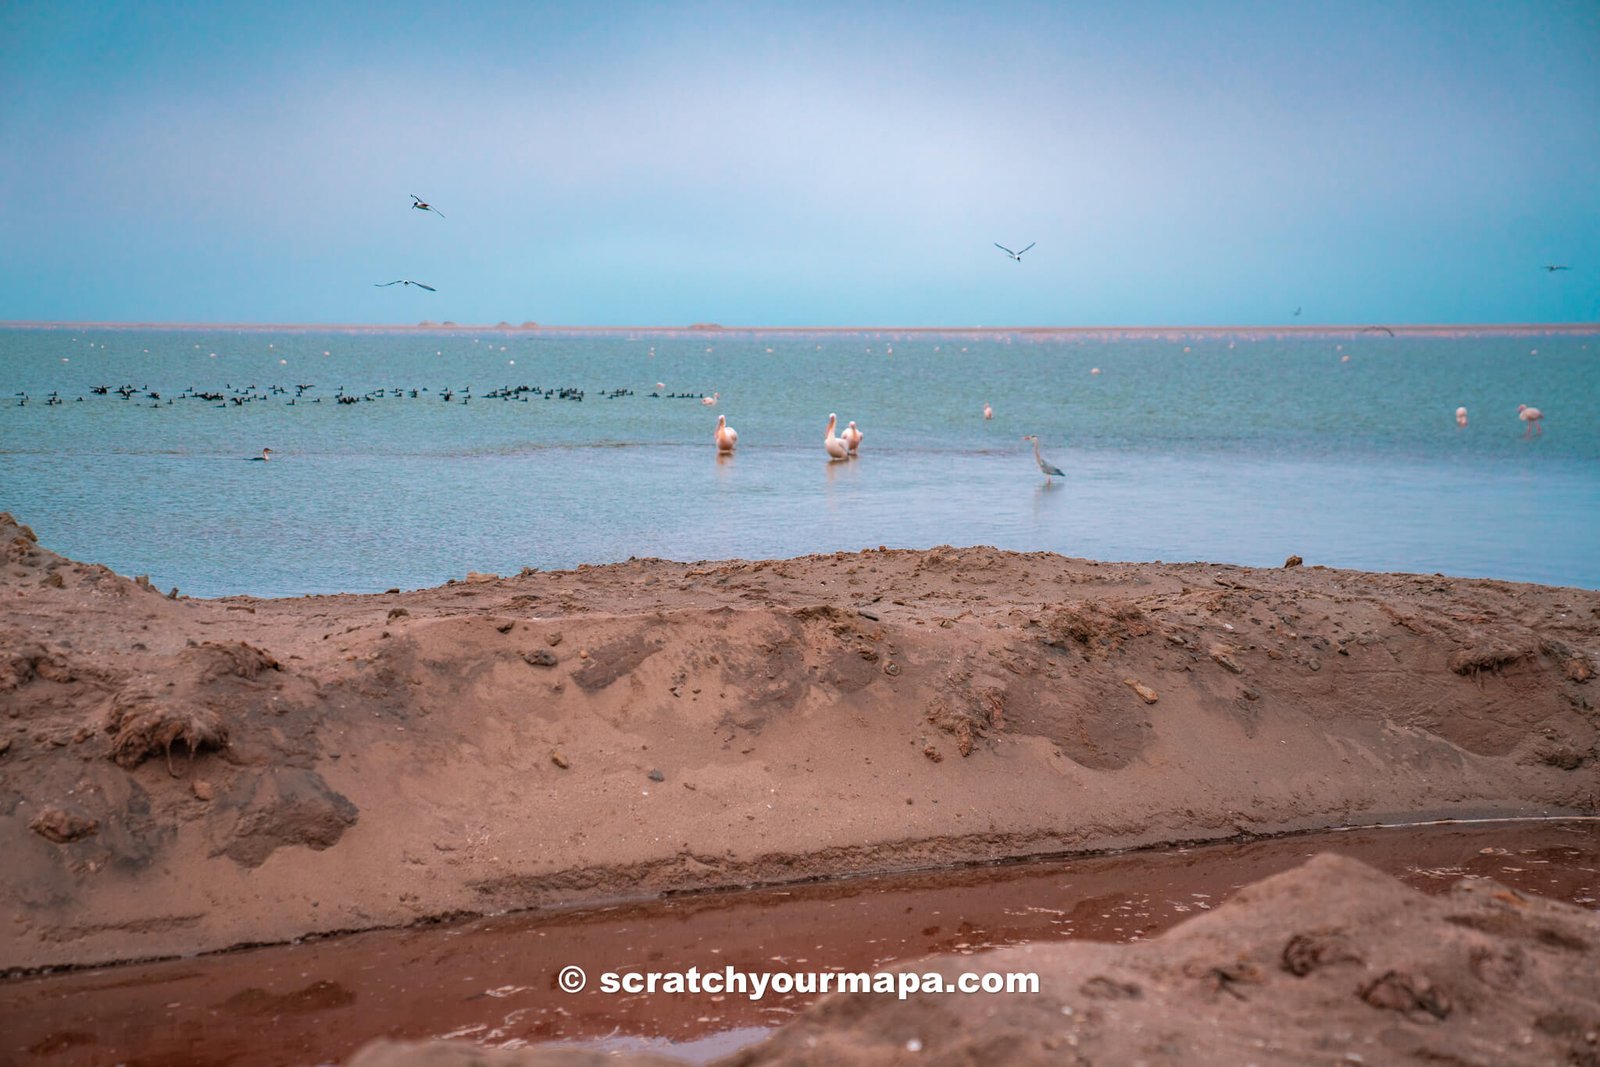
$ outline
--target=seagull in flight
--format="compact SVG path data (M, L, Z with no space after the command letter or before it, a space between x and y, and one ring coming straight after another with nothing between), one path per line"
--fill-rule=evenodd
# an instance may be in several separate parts
M1570 266L1564 265L1546 265L1545 269L1549 272L1571 270Z
M413 209L425 211L431 211L443 219L444 217L441 212L434 208L428 203L422 200L414 194L410 194L414 202L412 206Z
M1036 242L1033 242L1020 251L1014 252L1001 244L995 242L995 246L1003 251L1011 258L1019 263L1021 262L1021 256L1035 246Z
M387 283L374 283L375 287L385 287L397 284L402 284L408 286L416 286L422 289L432 292L438 291L433 287L420 282L407 279L398 279Z
M1377 325L1365 327L1361 333L1381 331L1387 334L1391 337L1395 336L1394 331L1387 326Z

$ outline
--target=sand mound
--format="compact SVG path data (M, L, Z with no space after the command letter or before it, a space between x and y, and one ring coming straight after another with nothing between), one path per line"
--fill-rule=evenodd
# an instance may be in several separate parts
M460 583L405 594L203 601L155 595L140 583L48 553L8 516L0 522L0 689L0 889L23 902L0 928L0 961L30 967L193 951L425 919L656 893L1362 823L1419 815L1594 811L1600 738L1590 681L1600 644L1600 593L1425 576L1188 565L1114 565L982 548L839 553L776 561L683 564L654 560Z

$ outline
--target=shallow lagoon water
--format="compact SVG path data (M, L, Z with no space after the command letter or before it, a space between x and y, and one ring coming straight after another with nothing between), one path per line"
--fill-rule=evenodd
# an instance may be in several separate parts
M505 573L656 555L679 560L776 557L868 547L984 544L1106 560L1203 560L1275 567L1292 553L1322 565L1600 586L1600 338L1583 335L1197 337L1097 339L1069 335L660 333L7 329L0 333L0 502L57 551L202 596L380 590L434 585L472 570ZM866 435L859 461L829 465L820 444L828 412L859 421ZM740 431L739 452L719 461L710 438L719 413ZM486 394L516 386L583 389L584 401ZM1066 477L1047 481L1036 468L1023 434L1034 433ZM1543 409L1545 434L1524 440L1517 403ZM126 399L93 388L128 384L140 390ZM188 389L224 394L220 403L181 396ZM650 398L656 382L691 399ZM1469 407L1469 426L1454 425L1456 406ZM692 397L720 392L715 409ZM335 404L337 392L371 399Z

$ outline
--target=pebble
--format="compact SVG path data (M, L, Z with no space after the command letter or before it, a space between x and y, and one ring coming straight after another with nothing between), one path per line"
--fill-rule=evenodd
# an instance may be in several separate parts
M648 778L652 781L660 783L660 782L664 782L665 778L664 772L659 769L652 769L648 774Z

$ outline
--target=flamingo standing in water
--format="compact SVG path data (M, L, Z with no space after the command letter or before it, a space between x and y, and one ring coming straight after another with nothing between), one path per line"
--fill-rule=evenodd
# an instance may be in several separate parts
M1459 427L1464 427L1468 425L1468 412L1466 406L1461 406L1456 409L1455 416L1455 421Z
M848 447L842 439L836 435L837 415L830 412L825 435L824 446L832 462L848 459L849 451Z
M720 393L715 393L710 397L702 397L700 402L701 402L703 406L715 406L720 398Z
M991 406L986 402L983 407L983 416L985 420L991 420L993 417L993 411Z
M1533 435L1542 434L1542 427L1540 423L1543 417L1542 413L1539 409L1525 405L1518 405L1519 419L1528 424L1524 436L1526 438Z
M1046 476L1048 481L1054 476L1065 477L1064 471L1050 464L1041 457L1037 435L1024 435L1022 439L1031 441L1033 445L1033 450L1037 464L1041 472Z
M734 451L737 441L737 432L726 424L726 415L719 415L715 432L715 440L718 453L730 454Z
M845 443L848 455L852 458L858 458L858 450L863 434L857 427L855 422L851 421L844 432L840 435L840 439Z

